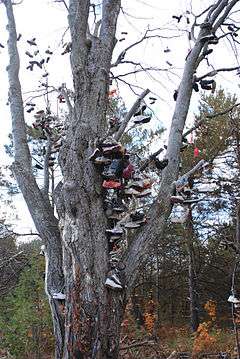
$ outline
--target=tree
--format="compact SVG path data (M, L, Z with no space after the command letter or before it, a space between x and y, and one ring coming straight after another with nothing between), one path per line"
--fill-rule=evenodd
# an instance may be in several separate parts
M105 281L109 268L109 243L106 235L107 221L103 204L102 177L89 159L93 151L106 136L107 132L106 116L112 55L116 42L115 36L117 21L121 5L121 0L103 0L101 21L97 23L94 33L90 33L88 22L89 13L92 6L89 0L69 0L69 6L63 1L68 9L68 17L71 36L71 65L74 88L74 104L62 88L69 110L66 136L60 151L59 160L63 179L55 190L55 202L58 213L58 219L48 197L48 181L41 190L33 175L29 148L27 141L21 87L18 76L19 68L19 57L17 47L17 35L11 0L2 0L7 12L9 37L8 46L10 63L8 67L9 83L9 96L12 120L15 159L12 168L36 227L46 247L46 288L52 313L54 330L56 341L56 358L118 358L120 329L125 307L138 274L140 266L148 256L151 242L163 233L166 221L171 211L171 203L170 198L173 193L179 170L179 157L184 126L188 112L193 87L197 88L199 83L203 89L214 89L215 81L207 78L215 76L218 72L237 69L238 67L215 70L197 78L195 74L199 64L208 56L210 44L216 45L223 37L230 36L233 42L238 28L231 24L231 29L220 36L220 29L230 25L225 22L238 0L221 0L214 2L196 17L190 35L195 44L187 57L180 85L176 95L176 102L168 142L167 153L168 165L162 173L162 177L158 193L148 213L150 219L146 225L132 236L130 244L121 257L123 290L117 292L106 288ZM116 141L120 140L130 120L149 91L145 90L138 98L124 119L119 129L114 135ZM65 317L61 309L61 301L54 295L65 291ZM120 54L114 66L124 62L127 50ZM188 176L202 166L202 161L189 172ZM200 25L200 31L196 34L197 25Z

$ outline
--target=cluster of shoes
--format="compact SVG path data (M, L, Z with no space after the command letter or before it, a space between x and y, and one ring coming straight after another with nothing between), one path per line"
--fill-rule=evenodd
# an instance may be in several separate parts
M195 92L199 92L199 84L200 84L201 89L205 90L209 90L213 93L215 92L216 88L216 81L213 79L201 79L198 84L198 82L194 80L192 86ZM176 101L178 96L178 90L175 90L173 95L174 101Z
M51 155L58 153L60 148L62 145L62 138L64 135L64 125L58 121L58 120L55 116L51 115L51 113L47 108L46 112L43 110L37 111L34 116L35 120L32 125L34 129L38 130L40 134L39 137L41 139L46 140L49 138L52 143L51 154L48 163L48 167L53 167L55 164L56 157ZM36 163L35 167L42 170L45 167L40 163ZM46 154L46 150L44 146L41 154L44 155Z
M28 70L33 71L34 67L36 66L41 69L45 68L44 67L44 64L49 62L50 58L53 53L53 52L48 49L45 51L46 57L47 58L41 58L41 60L37 61L36 55L37 57L39 54L39 50L34 50L36 51L31 52L27 50L25 53L29 58L33 59L34 60L29 60L29 65L25 68ZM28 45L33 46L37 46L36 39L37 38L34 38L30 40L27 40ZM42 76L42 77L46 77L49 75L46 71Z
M138 125L139 124L144 124L150 122L152 116L145 113L147 106L144 104L143 104L138 111L134 114L133 119L134 124ZM155 103L156 99L157 98L151 97L151 104Z
M137 167L130 159L130 155L123 146L112 137L108 137L99 144L89 158L100 172L103 179L102 185L104 198L104 209L109 223L109 227L106 231L109 245L109 262L111 269L108 274L105 284L108 288L119 290L123 289L123 285L120 279L120 273L119 266L120 258L127 245L127 231L136 229L144 225L148 221L143 210L145 198L151 195L152 180L148 177L137 171ZM138 116L144 117L142 108L141 113L137 113L134 120L139 120ZM166 159L161 167L162 170L167 164ZM156 159L159 163L163 162Z
M181 204L191 204L196 203L200 201L200 199L195 197L191 197L192 193L192 191L190 188L188 178L187 176L182 176L181 178L176 181L176 191L175 195L171 196L171 203L174 204L176 203Z
M174 211L172 216L171 217L171 222L175 224L184 224L188 219L189 212L189 208L184 205L188 205L196 203L200 201L200 199L196 197L192 197L192 191L189 184L188 177L184 176L182 177L176 181L176 193L172 196L171 197L171 203L175 205L176 205L175 211ZM180 206L180 210L179 212L179 208Z

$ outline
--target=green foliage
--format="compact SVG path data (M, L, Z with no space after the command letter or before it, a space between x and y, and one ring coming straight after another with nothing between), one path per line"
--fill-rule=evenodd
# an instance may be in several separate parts
M53 341L51 319L49 307L44 290L44 260L39 258L35 255L30 260L28 265L21 275L17 286L12 293L1 301L0 306L0 325L2 337L1 347L7 350L18 359L29 358L40 358L45 351L51 351L53 348Z

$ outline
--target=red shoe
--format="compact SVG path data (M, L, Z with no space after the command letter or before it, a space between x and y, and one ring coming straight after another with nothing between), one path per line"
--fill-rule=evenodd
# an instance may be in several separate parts
M126 179L128 179L132 178L134 172L134 168L132 164L130 163L123 171L122 177Z
M111 180L104 180L103 184L102 185L103 188L110 189L118 189L122 188L122 186L120 182Z

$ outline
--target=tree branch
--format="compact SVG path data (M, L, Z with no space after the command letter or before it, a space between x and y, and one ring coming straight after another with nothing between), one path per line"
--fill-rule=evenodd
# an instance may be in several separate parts
M162 38L166 39L180 37L178 36L173 36L169 37L158 35L148 35L150 36L146 35L150 32L157 30L158 29L147 29L145 33L142 37L142 38L130 45L121 52L118 56L116 60L111 66L111 67L115 67L119 65L121 63L125 56L127 52L128 51L134 47L138 45L144 41L145 40L153 38Z
M222 72L226 72L231 71L238 70L240 69L238 65L237 67L227 68L221 68L211 71L204 75L200 77L198 77L197 76L196 81L199 81L207 77L212 77L216 75L217 73Z
M70 31L71 35L72 44L71 59L72 68L74 77L78 74L76 72L83 68L85 59L87 55L87 35L88 19L90 4L90 0L69 0L69 14L68 18Z
M116 31L116 25L118 17L119 12L120 10L121 0L103 0L102 5L102 17L101 21L100 38L109 48L110 51L114 48L116 41L115 35Z
M227 17L231 10L238 1L239 0L232 0L228 5L228 1L223 1L222 4L223 2L222 6L219 7L220 8L222 7L223 7L222 9L221 11L224 9L223 4L227 7L226 8L222 16L221 16L213 27L213 32L217 32L216 31L219 27L224 21ZM215 17L215 14L214 15Z
M150 91L149 89L146 89L138 98L133 105L125 117L119 129L115 135L115 139L118 141L119 141L123 134L128 124L131 119L131 117L135 114L141 103L141 102L143 99Z

